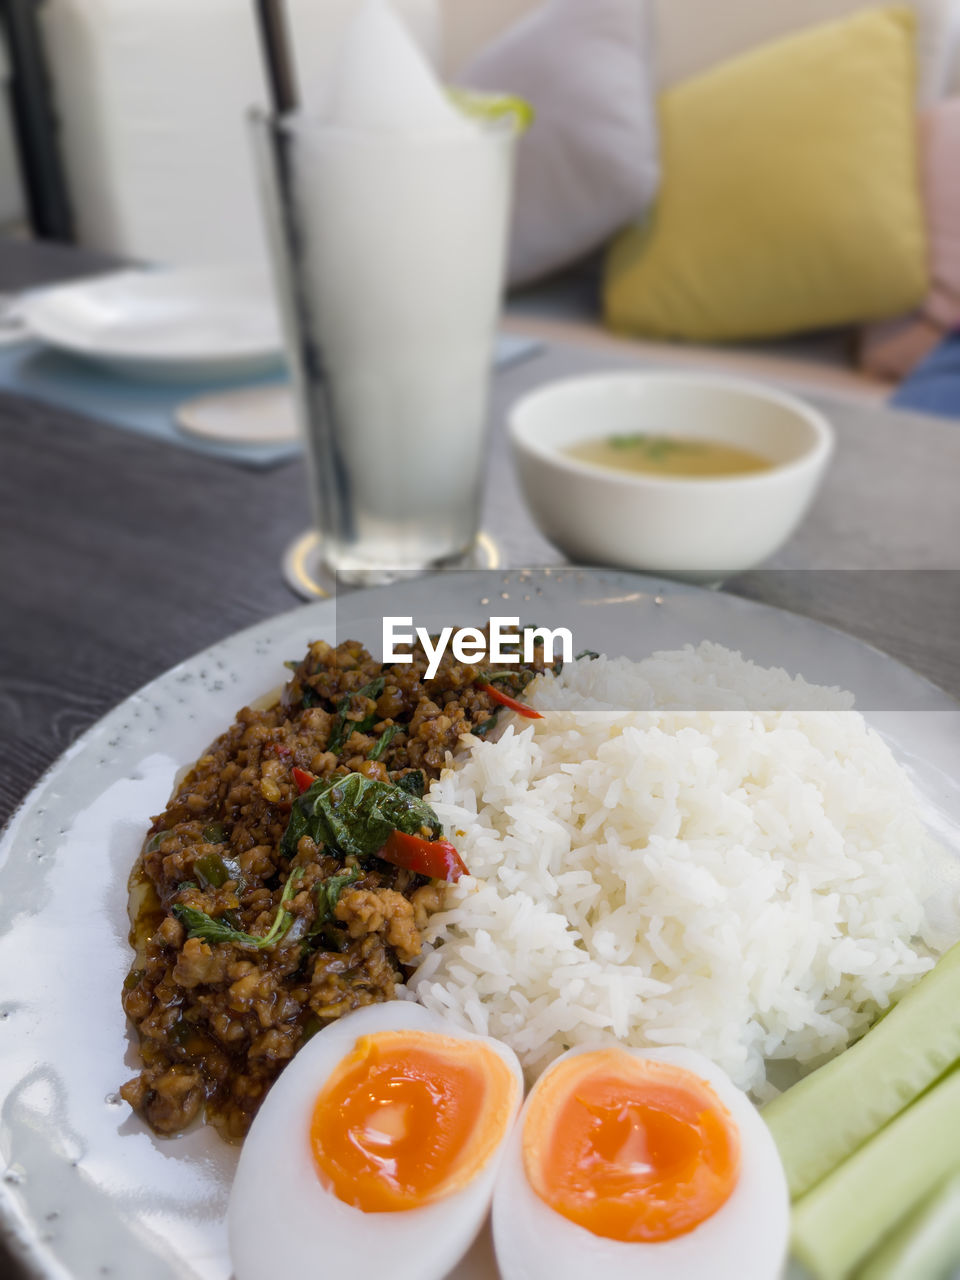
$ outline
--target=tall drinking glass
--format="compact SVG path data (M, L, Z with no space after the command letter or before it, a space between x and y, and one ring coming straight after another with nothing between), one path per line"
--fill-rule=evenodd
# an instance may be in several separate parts
M512 177L514 129L511 121L476 122L465 134L409 137L343 129L307 118L254 116L253 121L270 241L324 564L350 583L388 582L392 573L456 564L471 552L478 530L483 477L487 395L501 294Z

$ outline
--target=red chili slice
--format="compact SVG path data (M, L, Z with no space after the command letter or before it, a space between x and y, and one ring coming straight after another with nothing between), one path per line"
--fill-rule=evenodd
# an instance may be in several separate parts
M292 770L292 775L300 793L302 794L309 790L316 780L316 776L309 772L294 766Z
M377 856L397 866L435 879L455 882L468 871L456 848L450 843L443 841L432 841L396 830L391 834Z
M497 702L527 718L534 719L543 718L542 714L526 704L522 703L488 683L482 683L477 686Z

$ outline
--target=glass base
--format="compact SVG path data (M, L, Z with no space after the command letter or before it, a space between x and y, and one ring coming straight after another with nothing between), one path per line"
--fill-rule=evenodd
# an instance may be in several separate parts
M282 563L284 579L293 592L305 600L323 599L335 595L338 581L341 586L362 587L384 585L403 577L412 575L415 570L359 570L349 573L335 574L323 561L321 536L313 528L296 537L284 553ZM489 533L482 531L478 534L470 553L442 564L426 567L421 572L426 573L442 568L497 569L502 564L499 549Z

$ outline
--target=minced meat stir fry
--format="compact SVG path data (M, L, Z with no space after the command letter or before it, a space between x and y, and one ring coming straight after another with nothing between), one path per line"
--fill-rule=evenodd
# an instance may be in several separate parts
M544 663L495 668L458 664L448 651L433 679L426 679L427 658L417 646L412 664L380 665L357 642L313 643L276 704L264 710L245 708L182 780L164 813L156 817L130 884L136 964L124 982L123 1007L137 1028L144 1068L120 1093L159 1134L175 1134L202 1115L229 1141L241 1140L272 1081L305 1040L332 1020L357 1007L389 999L421 948L421 930L442 899L438 867L460 862L451 846L435 844L440 834L434 814L420 797L466 731L484 734Z

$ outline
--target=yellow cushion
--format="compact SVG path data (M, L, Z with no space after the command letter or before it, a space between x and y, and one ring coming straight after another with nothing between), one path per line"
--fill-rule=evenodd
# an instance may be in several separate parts
M773 336L903 313L920 301L927 289L925 229L919 189L914 94L914 19L910 9L871 9L757 49L663 94L660 103L663 180L656 208L646 224L626 230L611 246L606 266L605 303L607 321L615 329L648 336L717 341Z

